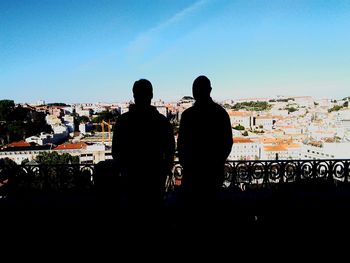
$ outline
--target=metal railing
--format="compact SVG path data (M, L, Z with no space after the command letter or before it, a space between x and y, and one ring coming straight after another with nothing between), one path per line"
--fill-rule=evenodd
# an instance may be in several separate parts
M260 187L272 186L278 184L287 184L292 182L313 181L326 181L332 183L344 182L345 183L349 182L350 170L350 159L326 159L321 160L261 160L239 161L227 161L225 167L225 181L223 187L227 188L234 187L238 187L244 191L249 185L256 185ZM6 195L13 191L68 191L89 191L95 188L97 183L108 177L102 173L107 173L111 176L120 176L112 163L108 163L102 170L96 169L97 165L84 164L48 165L22 165L12 166L0 165L0 196ZM173 189L180 185L183 173L182 167L179 163L175 163L171 175L168 176L166 183L166 189Z

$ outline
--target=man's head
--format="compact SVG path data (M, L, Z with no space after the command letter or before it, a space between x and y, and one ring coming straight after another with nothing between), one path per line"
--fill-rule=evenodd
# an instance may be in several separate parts
M192 90L194 99L197 101L205 101L209 99L210 97L211 90L212 90L210 81L206 76L202 75L201 75L194 80Z
M141 79L137 81L136 80L133 86L133 94L134 100L136 105L142 106L146 106L151 104L151 101L153 97L153 88L151 82L146 79Z

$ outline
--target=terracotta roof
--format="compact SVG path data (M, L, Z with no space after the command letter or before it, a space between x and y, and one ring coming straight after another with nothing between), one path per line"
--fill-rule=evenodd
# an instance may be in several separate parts
M262 120L267 119L273 119L273 117L271 116L256 116L256 119Z
M59 145L55 148L53 149L56 150L66 150L81 149L85 149L87 145L85 144L87 143L66 143L68 144L63 144Z
M250 113L242 111L230 111L228 112L229 116L245 117L249 117L250 115Z
M287 145L289 146L287 147L292 148L300 148L301 147L300 144L294 143L292 143Z
M311 145L316 146L322 146L322 142L320 141L312 141L308 143Z
M264 146L264 150L267 151L286 151L287 149L288 148L284 145L275 145L271 146Z
M249 138L239 137L233 137L233 143L250 143L254 142Z
M26 147L31 146L30 144L22 140L23 141L13 142L7 145L7 147Z

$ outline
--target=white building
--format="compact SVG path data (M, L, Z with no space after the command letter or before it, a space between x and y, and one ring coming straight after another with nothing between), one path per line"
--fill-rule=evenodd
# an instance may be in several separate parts
M262 148L262 159L267 160L273 160L277 159L281 160L294 159L300 159L301 148L301 144L294 143L292 144L284 144L268 145L264 145Z
M243 137L234 137L233 140L233 146L232 144L231 152L228 158L230 160L257 160L261 159L261 143L254 141L249 138Z
M239 126L237 125L243 126L246 128L250 128L252 125L252 115L250 112L242 111L235 111L230 110L228 113L232 127Z
M64 125L68 128L68 132L71 133L73 133L75 128L74 121L74 117L69 115L64 115L63 117L64 121Z
M76 113L80 116L85 116L89 117L90 115L90 110L88 109L83 108L82 106L79 106L75 108Z
M28 161L33 161L40 153L49 152L50 152L50 147L48 146L26 146L22 147L11 147L0 150L0 159L3 158L8 158L15 162L16 164L20 164L26 159L30 160Z
M258 117L254 117L254 126L262 127L263 129L268 130L272 130L274 124L276 120L271 116L256 116Z
M57 125L62 124L62 123L61 119L54 115L46 115L45 119L47 124L52 126L53 125Z
M87 164L95 164L101 161L110 160L112 159L111 149L107 149L105 145L103 144L95 144L91 145L87 145L86 149L82 151L81 150L80 159L80 163Z
M300 96L298 97L293 97L294 101L294 103L298 104L300 107L304 107L308 108L309 107L313 107L314 105L314 99L310 96Z
M350 157L350 151L349 153L350 146L350 142L338 143L328 143L324 142L318 146L308 145L310 144L304 144L302 148L301 158L304 159L349 159Z

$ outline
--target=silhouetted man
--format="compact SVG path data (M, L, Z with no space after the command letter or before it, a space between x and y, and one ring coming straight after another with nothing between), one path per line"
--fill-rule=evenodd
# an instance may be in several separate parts
M112 156L119 163L122 173L125 177L129 203L131 208L142 209L147 209L158 208L162 201L164 191L166 175L170 170L173 163L174 147L174 139L172 126L165 117L158 112L156 108L150 105L153 97L153 90L151 82L145 79L140 79L133 84L133 93L135 104L130 105L129 112L123 114L118 118L113 135Z
M182 182L182 186L186 202L200 202L204 203L211 202L219 190L222 186L224 179L224 164L231 150L232 144L232 131L229 117L226 111L219 105L213 102L210 96L212 90L210 80L205 76L198 76L193 83L193 95L195 102L193 106L182 113L178 138L178 149L179 159L184 171Z

